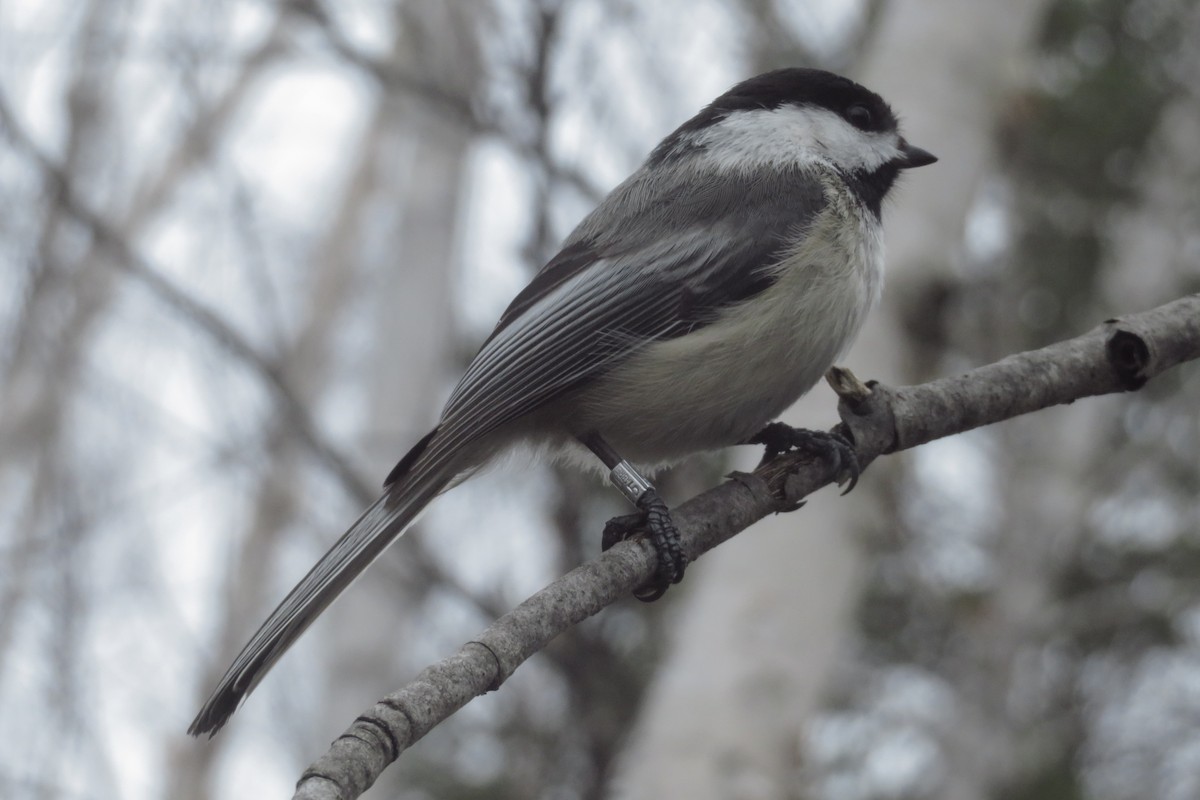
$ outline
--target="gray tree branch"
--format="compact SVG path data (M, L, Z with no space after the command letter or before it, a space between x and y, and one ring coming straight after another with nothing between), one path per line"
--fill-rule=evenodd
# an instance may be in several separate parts
M1140 314L1107 321L1083 336L1015 355L964 374L910 387L865 386L845 370L833 369L828 378L840 397L841 430L852 435L862 468L879 456L1038 410L1092 396L1135 390L1160 373L1183 362L1200 359L1200 294L1193 294ZM625 596L654 576L655 554L645 542L628 541L564 575L495 622L455 654L425 669L410 684L383 698L364 712L300 778L294 797L300 800L346 800L360 796L398 755L475 697L498 688L522 663L564 631ZM678 506L673 512L688 557L693 560L768 515L794 509L806 495L838 479L833 466L800 454L785 454L760 465L753 473L734 473L729 481Z

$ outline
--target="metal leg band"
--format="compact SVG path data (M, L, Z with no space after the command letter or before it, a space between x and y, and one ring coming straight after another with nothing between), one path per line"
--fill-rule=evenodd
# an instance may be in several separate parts
M642 476L626 460L622 460L610 471L610 481L635 507L646 492L653 489L652 485Z

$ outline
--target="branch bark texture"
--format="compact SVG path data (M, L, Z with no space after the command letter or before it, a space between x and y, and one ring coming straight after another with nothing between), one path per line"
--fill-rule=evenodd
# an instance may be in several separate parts
M1027 413L1097 395L1136 390L1148 380L1178 364L1200 358L1200 295L1196 293L1143 313L1112 320L1079 337L1010 357L964 374L910 387L865 386L844 370L834 370L830 380L839 395L843 431L851 435L863 468L877 457ZM498 688L520 665L559 634L628 594L654 576L655 552L644 542L629 540L563 576L499 619L452 656L425 669L411 683L368 708L302 776L294 798L347 800L361 795L393 760L435 726L477 696ZM833 466L799 454L784 454L692 499L672 510L688 557L693 560L768 515L795 509L806 495L838 479Z

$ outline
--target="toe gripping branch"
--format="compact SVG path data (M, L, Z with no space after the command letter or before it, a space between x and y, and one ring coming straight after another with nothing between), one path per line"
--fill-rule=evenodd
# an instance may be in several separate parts
M629 538L644 529L649 540L656 552L658 561L655 578L649 583L635 590L634 595L644 602L651 602L662 597L670 586L681 581L688 561L681 548L680 535L671 518L669 509L655 488L623 459L611 471L609 480L639 509L639 513L615 518L606 523L602 540L602 549L607 550L618 542Z
M759 444L764 446L764 454L760 465L783 453L791 451L799 451L827 461L840 482L847 480L848 484L842 494L848 494L857 483L861 471L854 445L841 433L794 428L782 422L775 421L769 424L743 443L748 444Z
M602 541L603 551L644 530L657 555L656 577L648 584L635 590L634 594L640 601L649 602L659 599L671 585L681 581L688 561L681 548L680 535L671 518L670 511L653 485L626 461L622 459L596 433L583 438L583 442L610 468L610 479L614 486L639 509L638 513L614 518L605 525Z

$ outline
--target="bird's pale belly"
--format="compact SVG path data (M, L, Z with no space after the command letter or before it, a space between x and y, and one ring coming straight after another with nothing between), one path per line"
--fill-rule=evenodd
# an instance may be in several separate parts
M752 304L731 308L719 321L683 337L651 344L597 382L596 388L583 393L573 425L600 432L618 452L634 463L655 464L672 461L694 452L732 445L748 438L814 386L856 335L877 291L864 280L793 268Z

